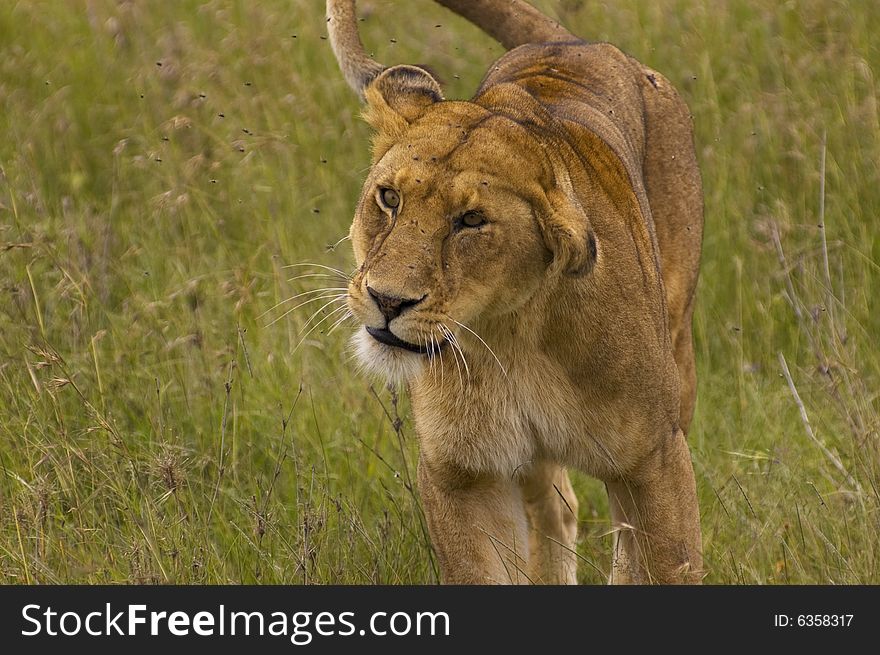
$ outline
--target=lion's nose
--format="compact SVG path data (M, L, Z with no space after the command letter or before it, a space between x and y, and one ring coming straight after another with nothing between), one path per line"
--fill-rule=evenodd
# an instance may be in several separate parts
M369 294L374 300L388 323L401 314L404 310L421 302L427 295L417 298L401 298L382 294L367 285L367 290Z

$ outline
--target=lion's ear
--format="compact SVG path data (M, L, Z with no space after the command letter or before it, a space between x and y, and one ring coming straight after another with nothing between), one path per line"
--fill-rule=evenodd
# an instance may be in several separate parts
M384 69L364 91L364 95L367 105L364 112L364 118L376 131L374 146L374 159L379 159L395 140L399 138L410 124L421 116L432 104L443 100L442 91L439 83L430 73L421 67L409 65L399 65Z
M547 203L544 211L539 213L539 219L545 244L555 254L551 268L566 275L573 276L585 275L591 272L596 260L597 252L596 240L589 219L575 195L568 174L554 166L556 181L555 186L546 192Z

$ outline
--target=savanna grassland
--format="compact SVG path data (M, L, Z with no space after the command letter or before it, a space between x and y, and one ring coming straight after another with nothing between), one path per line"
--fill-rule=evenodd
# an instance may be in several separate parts
M325 267L352 269L347 230L369 158L369 131L332 58L319 0L23 1L0 4L0 581L7 583L432 583L437 578L413 482L417 448L405 398L356 373L347 348L349 327L327 302L341 280ZM878 112L880 10L871 2L726 0L547 1L538 4L584 38L610 41L666 75L683 92L693 112L706 201L706 234L695 327L700 396L690 438L701 503L708 583L880 583L880 314L880 116ZM428 1L361 1L363 39L383 63L428 63L445 79L448 97L468 97L501 49L475 28ZM580 579L603 583L611 564L607 505L602 484L578 475Z

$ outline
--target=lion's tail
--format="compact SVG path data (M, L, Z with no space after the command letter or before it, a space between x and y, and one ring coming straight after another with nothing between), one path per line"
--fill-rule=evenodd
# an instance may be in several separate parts
M367 54L359 37L355 7L355 0L327 0L326 4L329 40L340 67L348 84L362 97L365 87L386 68L374 60Z
M459 14L482 29L508 49L528 43L541 43L577 40L570 32L523 0L435 0L440 4ZM386 68L367 54L359 37L355 7L355 0L327 0L328 33L331 45L347 82L363 98L364 89Z
M507 49L530 43L541 43L579 40L576 36L523 0L434 0L470 21L498 41Z

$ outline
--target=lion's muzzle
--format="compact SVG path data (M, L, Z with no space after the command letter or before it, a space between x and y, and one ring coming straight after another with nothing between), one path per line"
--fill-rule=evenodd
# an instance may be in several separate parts
M399 338L388 329L379 329L365 326L367 332L376 340L386 345L399 348L412 352L420 354L430 354L436 352L440 348L434 346L428 347L410 343Z
M386 295L378 292L370 286L366 286L367 291L376 304L378 308L385 318L389 323L406 309L410 308L423 301L427 297L427 293L418 298L403 298Z

